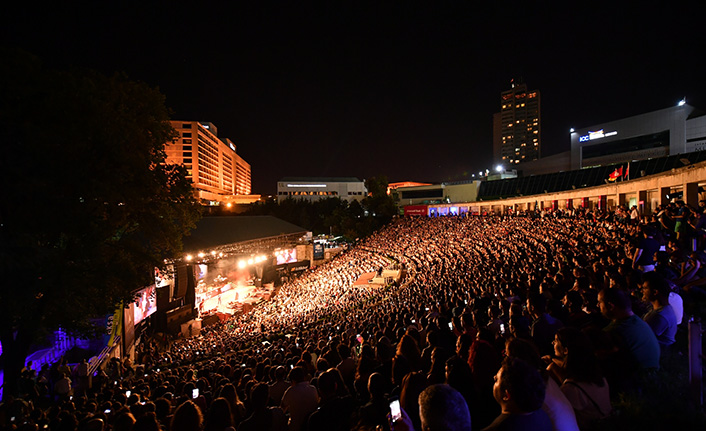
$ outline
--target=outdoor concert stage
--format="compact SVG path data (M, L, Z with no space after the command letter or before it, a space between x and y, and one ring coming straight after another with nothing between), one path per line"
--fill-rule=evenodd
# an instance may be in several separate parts
M197 305L200 315L219 314L230 316L240 312L249 312L255 304L263 300L269 300L275 287L270 284L258 289L255 285L240 285L233 283L228 283L223 286L208 289L201 293L197 293Z
M365 273L360 276L352 286L359 287L365 286L374 287L383 287L395 281L399 281L400 277L400 270L385 270L380 274L373 272Z

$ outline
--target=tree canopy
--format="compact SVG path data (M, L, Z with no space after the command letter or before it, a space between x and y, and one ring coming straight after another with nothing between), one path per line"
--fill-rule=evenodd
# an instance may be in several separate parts
M0 276L3 280L0 292L0 332L7 383L8 370L45 329L89 330L89 319L110 312L135 289L154 282L153 269L181 249L181 240L194 226L199 214L199 207L183 167L165 164L164 144L175 137L162 94L145 84L133 82L121 75L107 77L95 72L46 70L36 58L18 51L2 50L0 69L0 143L3 155L0 159L3 186L0 190Z

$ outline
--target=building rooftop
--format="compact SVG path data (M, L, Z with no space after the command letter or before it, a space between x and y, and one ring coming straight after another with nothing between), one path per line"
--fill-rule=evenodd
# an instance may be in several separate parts
M331 183L340 182L361 182L358 178L354 177L284 177L279 180L279 182L291 181L292 182L309 182L313 181L324 182L333 182Z

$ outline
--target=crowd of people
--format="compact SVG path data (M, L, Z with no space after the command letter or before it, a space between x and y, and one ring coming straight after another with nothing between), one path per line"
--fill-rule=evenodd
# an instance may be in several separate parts
M508 215L399 218L343 254L283 285L272 299L248 313L202 330L199 335L165 344L149 341L140 344L134 362L113 360L91 385L76 385L68 392L55 391L57 381L48 375L40 379L27 371L22 397L2 404L0 422L15 429L172 431L189 430L413 430L456 429L489 430L592 430L611 417L614 402L621 394L638 393L678 352L679 328L689 310L705 296L703 207L692 208L680 202L663 207L652 215L632 217L628 208L608 213L579 210ZM353 285L362 274L393 265L402 269L402 280L381 288Z

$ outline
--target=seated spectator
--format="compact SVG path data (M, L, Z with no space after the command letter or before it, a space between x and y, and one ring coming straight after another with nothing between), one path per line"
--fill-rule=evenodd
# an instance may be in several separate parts
M506 358L496 376L493 391L494 396L497 402L501 407L501 414L483 431L513 430L552 431L552 424L550 418L541 408L544 402L546 387L543 379L536 369L521 359L513 358Z
M507 357L522 359L530 365L537 369L544 380L546 385L546 393L542 409L549 417L552 423L552 429L555 431L578 431L579 429L573 409L570 403L561 391L559 386L548 374L535 346L530 341L519 339L511 339L506 344L506 351Z
M380 426L385 430L389 430L389 426L387 416L390 412L389 405L385 392L386 382L384 376L378 373L374 373L370 375L368 386L368 391L370 394L370 401L359 409L359 415L362 423L367 426L373 428Z
M548 314L546 309L547 301L545 296L539 293L532 293L527 300L527 310L534 320L531 325L531 336L541 355L551 354L552 348L552 341L557 330L563 326L562 322Z
M422 392L419 397L419 408L422 430L428 431L457 430L462 431L471 430L471 416L466 402L461 394L448 385L442 384L437 384L429 387Z
M275 370L275 382L269 385L269 397L271 405L279 406L281 403L282 397L290 385L285 381L286 371L285 367L280 365Z
M652 310L643 316L644 321L648 324L654 333L660 346L663 351L674 343L677 330L677 318L674 310L669 301L670 288L668 282L660 275L654 272L644 274L642 286L643 296L643 300L651 304Z
M250 398L250 404L253 412L248 418L243 421L237 429L239 431L283 431L287 430L287 418L283 411L278 407L268 407L269 392L268 387L265 383L258 383L251 389Z
M600 292L598 297L601 313L612 321L603 330L608 337L607 344L602 350L601 354L603 358L607 375L612 388L617 391L636 391L650 372L659 369L660 355L660 347L656 337L650 326L632 312L630 299L627 293L615 288L609 288Z
M346 431L350 429L352 424L352 420L356 407L354 400L350 395L341 396L337 395L339 391L338 386L344 384L338 369L332 368L323 373L318 380L318 389L320 397L319 405L316 411L311 414L308 420L308 431L330 430L335 431Z
M224 398L217 398L212 402L207 414L204 431L235 431L232 421L232 415L228 401Z
M562 384L561 390L572 405L575 412L577 421L581 430L595 429L595 421L607 417L612 411L608 381L602 376L588 336L576 328L563 328L557 332L555 344L555 348L563 358L563 364L560 375Z
M403 378L401 387L400 400L401 407L407 412L412 423L415 429L421 429L421 420L419 414L419 404L418 402L419 396L428 386L426 378L422 372L410 372Z
M289 425L290 431L298 431L304 429L309 415L317 408L318 402L318 394L316 388L310 384L306 377L305 371L301 366L296 366L289 372L289 378L291 385L284 394L282 400L282 407L285 413L290 414Z

